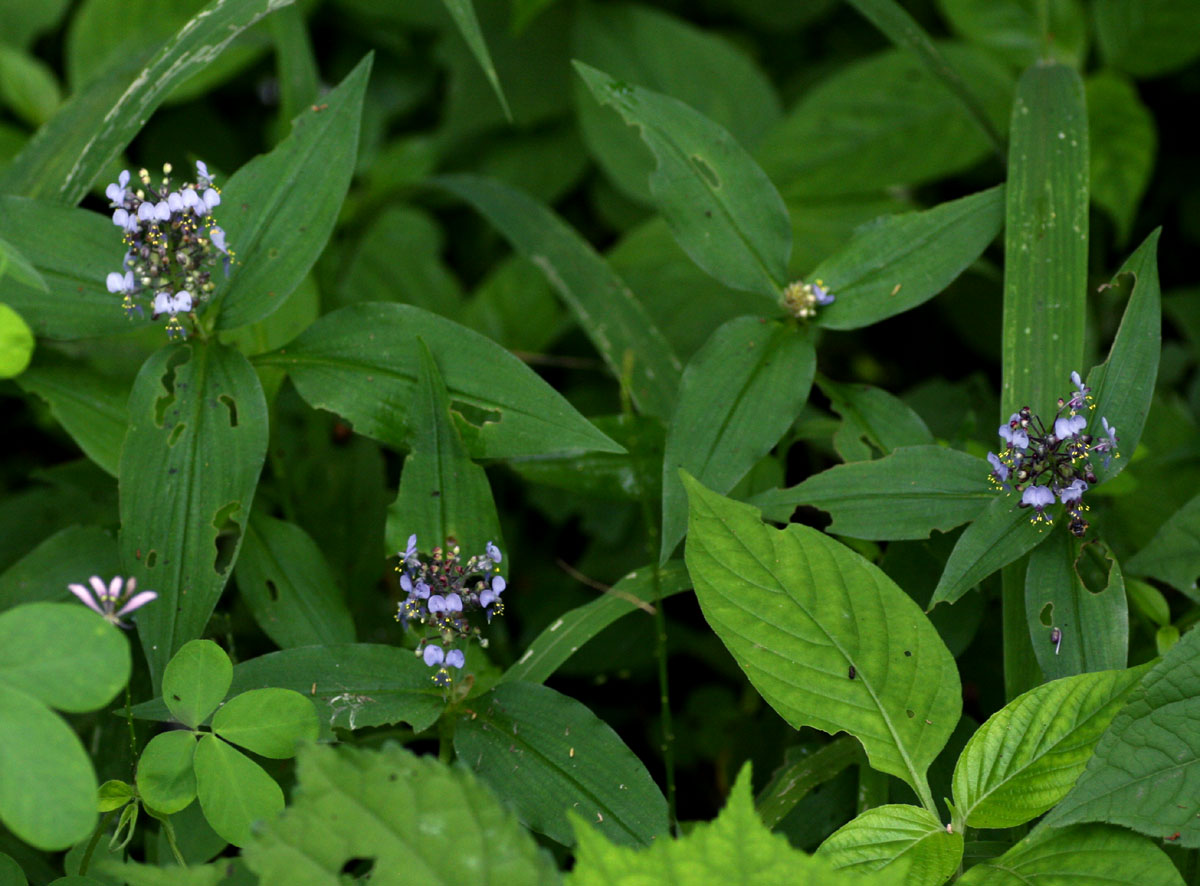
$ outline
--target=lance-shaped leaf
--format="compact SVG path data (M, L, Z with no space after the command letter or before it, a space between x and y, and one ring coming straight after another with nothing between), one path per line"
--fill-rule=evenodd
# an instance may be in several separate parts
M820 282L837 299L817 313L819 325L835 329L853 329L869 325L920 305L942 291L971 264L999 234L1004 216L1004 186L996 187L922 211L891 216L864 231L819 264L806 279Z
M175 87L210 64L233 39L264 16L293 0L213 0L173 36L143 67L143 57L123 55L85 89L71 98L38 132L0 177L0 191L44 198L69 205L77 203L86 194L98 175L111 164Z
M322 252L337 219L351 179L358 154L358 138L363 99L372 64L372 55L366 56L337 87L293 122L292 133L271 152L256 158L237 171L224 187L218 218L238 259L226 283L218 289L214 299L218 329L234 329L260 320L279 308L303 279Z
M961 886L1013 886L1030 883L1091 883L1109 886L1140 886L1153 883L1157 886L1184 886L1184 880L1166 853L1147 839L1120 829L1096 825L1085 825L1061 829L1043 825L998 858L977 864L955 882Z
M815 855L828 861L836 868L864 874L884 869L902 860L909 862L906 884L910 886L942 886L957 869L963 855L963 836L958 833L948 833L944 825L928 811L916 806L901 804L889 804L869 809L833 833L821 845Z
M1035 687L1007 704L974 733L959 757L953 776L956 822L979 828L1003 828L1021 826L1054 806L1065 796L1085 767L1099 739L1150 667L1089 673L1060 679Z
M1121 471L1139 442L1151 402L1157 377L1161 346L1161 310L1160 287L1157 266L1157 246L1160 230L1156 228L1121 267L1116 276L1129 275L1133 278L1132 292L1107 360L1088 374L1087 384L1093 388L1096 403L1089 422L1088 432L1096 436L1103 433L1102 418L1106 418L1119 435L1122 457L1115 458L1107 465L1093 462L1100 480L1109 479Z
M422 340L419 347L420 368L409 411L411 438L410 452L405 459L397 498L389 507L385 543L388 550L405 551L408 537L415 532L419 547L426 550L443 545L451 538L456 539L466 556L483 552L487 542L498 543L504 549L496 507L485 470L471 460L453 422L446 386L434 358Z
M267 408L256 374L240 353L222 345L194 343L160 349L145 362L134 384L129 401L130 426L122 451L119 474L122 560L125 573L136 577L142 587L159 591L159 600L139 614L139 634L156 686L171 655L188 641L202 634L236 558L267 448Z
M443 4L451 16L465 41L481 67L499 102L507 119L511 122L513 118L492 60L471 0L442 0Z
M897 397L879 388L860 384L840 384L818 375L815 383L829 399L832 409L841 416L842 422L833 438L834 448L845 462L860 461L876 457L876 453L885 455L902 446L932 445L935 441L928 427L918 414Z
M1197 585L1200 578L1200 546L1195 542L1200 536L1200 492L1166 519L1149 543L1127 562L1127 568L1132 573L1150 576L1166 583L1196 600L1198 596Z
M680 362L642 304L600 254L554 212L522 192L481 177L458 175L438 177L432 181L472 204L496 226L517 251L537 265L572 312L579 325L617 378L624 379L628 373L634 403L644 412L666 419L673 409L681 371ZM627 359L632 361L631 373L625 366Z
M453 406L466 416L459 430L472 432L464 439L473 457L498 458L582 449L619 452L623 449L591 425L566 400L521 361L489 339L445 318L409 305L370 303L349 306L321 317L286 347L254 358L255 365L285 367L298 391L311 405L333 411L352 422L356 431L404 450L409 446L408 412L419 368L419 340L423 340L438 361Z
M1152 669L1127 705L1117 714L1072 791L1047 818L1054 826L1087 821L1103 821L1128 827L1158 839L1177 839L1181 846L1200 848L1200 735L1193 725L1200 719L1200 631L1192 630L1183 636Z
M45 281L37 270L16 247L0 237L0 280L8 277L32 289L48 294L48 288Z
M763 525L755 508L721 497L685 475L691 506L685 559L705 617L763 697L794 727L810 726L829 732L847 731L862 741L873 768L902 778L916 789L926 808L934 808L924 774L956 726L961 708L960 684L953 659L938 634L916 604L879 569L843 545L815 530L794 523L782 531Z
M629 124L636 127L658 162L650 178L650 191L680 246L698 266L725 285L759 294L776 302L786 281L792 242L790 219L782 198L762 169L725 129L677 99L618 80L577 60L574 66L600 104L612 106Z
M929 537L931 530L947 531L978 516L995 494L986 484L988 464L969 454L934 445L901 447L883 458L836 466L787 489L772 490L755 497L751 503L770 511L807 504L829 512L834 520L827 530L833 534L876 540L920 539Z
M642 763L607 724L577 701L540 685L511 681L472 701L470 712L462 712L454 729L454 745L459 758L511 805L525 825L565 845L572 845L575 839L566 813L573 811L615 843L648 845L667 832L667 803Z
M1129 641L1128 609L1121 567L1104 544L1094 540L1081 544L1063 528L1058 528L1030 556L1026 572L1025 607L1033 649L1047 680L1088 672L1120 669L1126 666ZM1051 638L1054 627L1061 632Z
M808 333L794 326L750 316L733 319L719 328L689 363L684 373L677 406L668 430L663 461L662 538L660 560L666 562L685 532L687 520L687 495L677 473L682 468L713 490L725 494L780 440L805 405L815 370L815 352Z

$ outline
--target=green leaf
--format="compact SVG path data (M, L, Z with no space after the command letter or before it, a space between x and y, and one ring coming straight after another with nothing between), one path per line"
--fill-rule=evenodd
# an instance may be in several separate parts
M226 858L223 864L197 865L181 868L176 865L161 867L129 861L119 861L115 858L101 858L95 867L106 875L118 879L99 881L90 877L68 878L55 882L54 886L97 886L101 883L119 882L128 886L217 886L231 877L230 871L237 863Z
M901 447L883 458L840 465L812 476L792 488L767 491L752 499L754 505L770 511L807 504L829 512L834 519L827 531L836 535L879 540L926 539L934 529L943 533L978 516L996 494L986 486L987 463L966 453L934 445Z
M448 320L411 306L394 304L353 305L323 316L287 347L254 359L255 365L285 367L301 395L313 406L336 412L352 422L357 432L405 450L409 441L408 411L419 368L418 338L426 343L441 366L452 404L468 421L479 423L468 442L473 458L499 458L579 449L619 452L623 449L597 430L560 395L517 358L490 340Z
M790 325L748 315L722 325L688 364L681 383L679 401L668 428L662 471L662 538L660 561L666 562L685 532L687 520L687 497L677 471L684 469L717 493L728 493L789 429L806 403L815 370L816 354L808 331Z
M569 847L575 842L566 812L573 810L616 844L649 845L667 831L667 803L643 764L608 725L576 700L533 683L508 682L471 701L471 711L461 713L454 728L454 744L457 755L513 808L524 825Z
M50 0L32 5L22 0L0 0L0 35L5 43L23 47L28 46L32 39L59 24L71 3L70 0Z
M253 159L232 176L224 188L220 220L237 260L227 284L218 289L214 301L218 329L234 329L261 320L277 309L306 276L325 247L341 209L355 166L363 100L373 59L368 54L340 84L294 122L291 134L268 154Z
M1080 371L1084 355L1084 330L1087 287L1088 224L1088 130L1083 84L1076 70L1060 64L1036 64L1021 75L1013 103L1006 194L1004 302L1003 306L1001 419L1027 405L1045 420L1054 415L1054 403L1065 393L1071 371Z
M79 603L29 603L0 614L0 681L22 689L33 697L59 710L75 713L95 710L106 705L130 679L131 661L128 642L120 631Z
M119 561L115 542L108 533L96 526L71 526L50 536L0 575L0 611L22 603L74 600L67 589L68 584L80 582L90 573L105 576L120 574Z
M837 300L819 310L817 323L831 329L853 329L866 326L918 306L942 291L982 254L999 233L1003 219L1003 185L921 211L890 216L853 237L850 242L820 263L806 278L820 282Z
M0 686L0 744L5 750L0 756L0 821L15 836L38 849L52 851L65 849L86 838L96 823L97 780L89 756L72 728L37 699L9 685L7 678ZM108 632L113 633L112 626L99 622Z
M848 767L863 762L862 746L850 736L842 736L810 753L804 745L792 746L786 750L784 762L772 776L771 781L764 787L755 801L759 816L768 828L774 830L815 787L830 781Z
M626 575L605 594L560 616L528 645L524 654L501 677L501 683L518 681L541 683L554 673L559 667L590 640L618 619L639 609L646 613L652 612L655 596L654 565L648 565ZM658 568L658 590L662 600L691 589L691 580L681 561L673 560Z
M20 314L7 305L0 302L0 379L14 378L24 372L31 360L35 344L33 332Z
M512 123L513 117L491 58L472 4L470 0L441 0L468 46L475 57L492 87L507 119Z
M944 825L928 811L919 807L901 804L891 804L871 808L837 830L820 845L815 857L826 859L836 868L861 873L873 872L887 868L901 860L910 862L905 886L942 886L957 869L963 854L963 836L958 833L948 833Z
M311 745L298 755L296 796L283 815L270 823L246 845L243 858L264 883L333 884L348 861L365 858L374 859L377 880L472 885L493 884L554 884L560 880L551 860L503 806L462 767L451 768L429 756L419 757L391 743L378 750Z
M22 51L0 45L0 101L7 105L18 117L35 127L42 125L53 115L61 100L61 92L53 71L39 59Z
M190 343L162 348L147 360L136 378L129 400L130 426L122 450L119 472L122 561L126 575L135 575L142 586L159 591L159 599L139 614L139 635L156 685L170 656L186 642L201 635L223 589L238 550L266 452L268 432L266 403L255 372L239 352L219 344Z
M724 128L675 98L618 80L577 60L574 67L599 102L617 110L629 125L636 127L658 162L650 178L650 191L680 246L698 266L726 285L777 300L787 279L787 266L792 244L791 227L786 206L767 175Z
M520 254L537 264L575 316L584 332L617 378L624 379L628 371L633 402L644 412L664 419L673 410L681 371L680 363L640 302L602 257L555 213L523 193L487 179L465 175L440 176L431 181L469 202L495 225ZM453 392L455 386L447 368L447 382ZM626 370L625 361L632 360L632 370ZM437 353L434 341L426 340Z
M714 821L697 823L678 839L660 839L647 850L614 845L585 825L581 817L575 823L578 844L575 851L575 865L565 881L571 886L634 886L651 883L671 883L680 886L703 886L719 882L723 886L900 886L907 882L902 869L865 877L836 871L829 863L817 857L811 857L790 846L783 835L771 833L760 821L752 802L749 766L743 769L729 795L726 806Z
M945 744L957 722L961 708L959 680L952 656L916 603L875 566L841 544L808 527L792 524L780 531L761 524L757 509L716 495L686 476L691 510L685 559L704 615L759 692L795 728L808 725L832 733L847 731L862 742L873 768L897 776L913 786L927 808L933 808L925 772Z
M0 191L31 197L40 197L70 205L79 202L102 172L109 167L176 86L211 64L233 39L265 15L292 0L214 0L178 31L142 68L143 53L122 54L84 89L76 93L36 135L0 177Z
M29 288L37 290L43 293L48 293L48 288L46 283L33 265L11 244L0 237L0 280L7 276Z
M28 882L24 872L19 864L10 856L0 851L0 881L13 886L27 886Z
M334 574L313 539L298 526L255 512L251 517L234 573L238 589L263 631L281 648L321 644L353 643L355 636L354 624Z
M1030 556L1026 573L1025 600L1026 616L1035 653L1047 680L1088 672L1126 668L1129 643L1128 609L1121 567L1102 541L1092 541L1082 544L1063 528L1058 528ZM1061 643L1052 642L1049 635L1055 626L1061 632Z
M389 550L403 551L411 534L415 533L425 549L443 545L453 537L468 555L483 551L488 541L504 544L490 485L484 469L472 462L454 424L445 383L429 348L421 340L419 348L419 371L410 406L411 448L404 461L397 498L389 507L385 543Z
M1200 547L1195 543L1200 534L1200 494L1198 494L1165 520L1150 542L1127 562L1126 567L1132 573L1144 575L1160 580L1195 599L1199 596L1197 586L1200 575Z
M1087 383L1094 390L1095 408L1089 421L1089 432L1101 434L1102 426L1098 419L1107 418L1111 426L1119 431L1120 448L1125 458L1117 457L1108 465L1095 464L1096 473L1102 481L1115 477L1122 470L1139 443L1153 396L1161 350L1161 304L1157 262L1157 247L1160 229L1155 229L1121 267L1116 276L1130 275L1133 279L1133 287L1120 325L1106 361L1088 374Z
M832 409L843 419L833 438L834 448L844 461L850 462L875 458L877 453L887 455L898 447L929 445L934 443L933 436L920 416L901 400L884 390L867 385L838 384L818 375L816 381L821 390L829 398Z
M162 681L165 702L172 715L187 727L194 729L206 720L226 696L232 680L233 666L225 652L211 640L197 639L186 643L172 658L166 666Z
M1093 5L1093 17L1101 53L1107 63L1137 77L1155 77L1181 68L1200 55L1200 8L1188 0L1098 0Z
M1128 241L1139 204L1149 182L1157 149L1157 133L1153 115L1140 98L1133 84L1115 72L1105 71L1087 79L1085 89L1089 123L1091 192L1093 202L1111 216L1116 225L1118 242Z
M1076 67L1080 67L1086 54L1088 31L1085 11L1080 0L1053 0L1043 5L1033 0L939 0L938 5L954 31L971 42L985 47L1016 68L1022 68L1051 59Z
M961 886L1012 886L1029 883L1057 884L1061 883L1100 884L1107 886L1139 886L1150 883L1160 886L1184 886L1184 881L1166 853L1146 839L1119 829L1100 826L1080 826L1062 829L1042 826L997 858L977 864L955 882Z
M986 505L956 543L929 604L929 610L941 602L954 603L964 594L994 572L1022 557L1045 539L1045 525L1032 523L1029 510L1018 507L1019 500L1016 494L995 494L993 501Z
M206 819L216 833L235 846L243 847L251 842L254 826L260 822L270 822L285 808L284 796L278 784L257 764L229 745L212 735L204 735L200 739L195 752L194 764L198 798Z
M1177 831L1180 846L1200 848L1200 738L1192 725L1200 716L1200 631L1191 630L1181 638L1151 670L1127 705L1115 717L1073 789L1048 818L1054 826L1087 821L1104 821L1129 827L1157 839L1170 838Z
M1087 673L1048 682L1024 693L989 718L971 737L956 763L953 779L956 824L979 828L1003 828L1020 826L1050 809L1066 795L1084 769L1097 742L1149 669L1149 665L1138 668Z
M744 51L725 37L702 29L657 9L637 5L588 3L580 6L573 25L571 55L623 81L635 83L677 99L726 129L741 145L752 148L780 117L780 107L771 82ZM574 84L576 118L589 151L623 195L647 204L651 200L648 180L655 164L651 154L616 112L599 106L581 80Z
M218 709L212 720L212 729L215 734L228 741L261 756L276 759L288 759L295 756L297 743L316 740L319 732L319 722L313 704L308 698L293 690L276 688L265 688L245 692L232 698Z
M107 812L119 809L134 799L136 795L133 787L128 783L113 779L105 782L99 786L97 796L98 812Z
M190 731L174 730L159 734L149 741L138 759L136 781L140 797L149 806L161 813L172 815L182 810L196 799L197 791L193 762L197 744L197 735Z

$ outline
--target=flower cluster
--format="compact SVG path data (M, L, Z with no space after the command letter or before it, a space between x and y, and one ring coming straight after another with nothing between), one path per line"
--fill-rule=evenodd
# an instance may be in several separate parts
M1025 406L997 430L1006 445L999 455L989 452L988 460L992 467L991 480L995 485L1006 490L1014 489L1022 493L1020 507L1034 508L1033 521L1050 523L1052 518L1045 512L1058 498L1066 507L1070 531L1079 538L1085 534L1089 525L1082 515L1088 509L1081 496L1097 479L1090 459L1101 455L1105 469L1113 458L1118 458L1116 429L1102 416L1103 435L1084 434L1089 420L1079 411L1095 409L1089 390L1077 372L1071 372L1071 380L1075 389L1069 399L1059 399L1057 413L1048 427Z
M108 185L105 192L113 209L112 222L123 230L127 251L120 270L107 274L107 291L122 296L125 313L142 312L140 301L149 301L153 319L168 314L167 332L170 337L186 335L178 316L191 314L198 303L205 302L216 286L210 277L219 257L227 274L231 257L224 230L216 225L211 212L222 200L204 161L196 162L196 182L183 182L173 191L170 164L163 165L164 176L156 187L145 168L138 173L142 187L130 189L130 172L123 169L116 182Z
M143 606L157 598L157 592L153 591L136 592L136 579L131 577L126 581L120 577L114 577L107 586L99 576L93 576L89 579L90 589L80 584L69 584L69 590L86 605L113 625L128 629L130 626L121 621L121 617Z
M801 281L796 281L790 284L784 289L782 299L784 307L794 316L799 319L808 320L816 316L818 306L824 306L832 303L836 299L824 286L823 281L819 279L812 283L805 283Z
M423 556L417 552L417 538L415 534L409 537L406 550L400 554L401 561L396 568L400 575L400 586L407 596L399 605L396 617L404 626L416 621L427 630L417 649L427 666L436 669L432 677L436 685L446 688L452 681L451 667L460 671L465 665L465 652L455 644L464 645L481 634L481 628L471 623L471 614L482 611L489 623L494 615L503 614L502 596L507 583L499 573L502 554L496 545L489 541L483 553L462 561L459 545L450 538L445 550L436 546L430 555Z

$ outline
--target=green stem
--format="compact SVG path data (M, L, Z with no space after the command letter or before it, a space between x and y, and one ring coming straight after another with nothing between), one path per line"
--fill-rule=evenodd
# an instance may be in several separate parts
M110 811L103 814L81 858L79 870L79 876L86 876L94 850L107 824L114 811Z
M178 864L184 868L188 867L187 863L177 845L173 826L169 820L169 818L165 816L159 820L163 828L169 846Z
M136 776L136 763L138 758L137 747L136 734L132 712L132 698L128 680L125 686L125 712L130 736L131 766L131 781L134 781Z

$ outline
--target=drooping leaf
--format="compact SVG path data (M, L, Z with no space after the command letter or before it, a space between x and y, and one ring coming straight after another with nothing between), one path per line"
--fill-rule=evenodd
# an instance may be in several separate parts
M210 734L201 737L195 750L194 763L198 799L207 821L221 837L236 846L243 847L251 842L255 827L272 820L285 807L283 793L278 784L256 763L228 744Z
M194 729L207 719L225 697L232 680L232 664L227 654L211 640L197 639L188 642L175 654L167 665L162 678L164 698L167 707L175 718L187 727Z
M961 834L947 832L946 827L928 811L920 807L901 804L889 804L870 808L836 831L821 844L816 854L837 868L861 874L889 868L898 862L909 862L906 886L942 886L958 868L963 852L963 838Z
M961 704L958 675L951 654L915 602L875 566L828 536L795 523L780 532L761 523L756 509L716 495L686 476L691 511L685 559L705 617L763 697L794 727L811 726L831 733L846 731L862 741L873 768L899 777L913 786L927 808L932 807L925 773L957 724Z
M1200 547L1195 543L1200 534L1200 492L1182 507L1166 519L1149 543L1128 561L1127 567L1130 572L1150 576L1166 583L1195 599L1199 596L1198 585L1200 581Z
M161 813L172 815L187 807L196 797L196 782L193 764L197 741L196 733L183 730L173 730L158 734L148 742L138 759L136 778L139 795L146 804Z
M213 733L230 742L261 756L276 759L288 759L294 756L298 743L317 740L319 724L312 702L308 698L293 690L277 688L262 688L248 691L235 696L220 707L212 718Z

